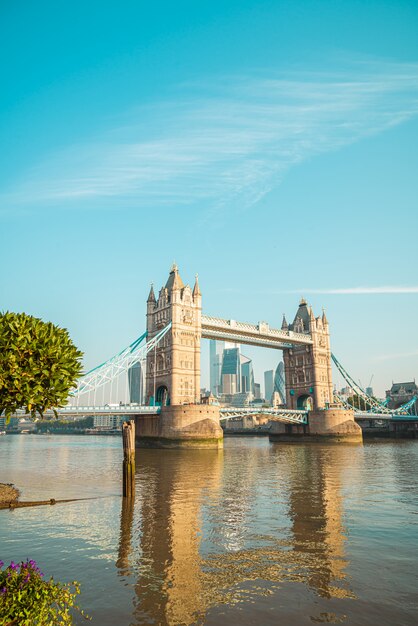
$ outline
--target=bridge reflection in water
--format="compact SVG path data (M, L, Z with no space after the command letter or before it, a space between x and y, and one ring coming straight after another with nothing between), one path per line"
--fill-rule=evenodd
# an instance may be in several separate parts
M258 448L229 447L225 450L174 450L164 454L149 450L140 451L137 466L137 491L135 503L124 500L122 505L119 553L117 564L120 575L134 582L136 594L133 610L134 623L177 624L201 623L208 611L245 602L245 609L260 598L278 592L285 585L288 598L292 583L301 583L319 598L354 598L346 579L345 535L341 491L341 478L349 464L350 447L287 446L267 448L261 455ZM234 457L224 464L225 454ZM266 499L266 491L273 497Z

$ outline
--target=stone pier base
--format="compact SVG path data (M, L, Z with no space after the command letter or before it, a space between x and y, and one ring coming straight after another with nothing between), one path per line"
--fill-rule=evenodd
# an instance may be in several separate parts
M136 447L177 448L218 448L223 446L223 432L219 420L219 408L211 405L192 404L194 405L176 405L163 407L159 415L151 416L142 415L135 418L136 424Z
M291 442L310 441L314 442L357 443L362 442L362 428L354 421L354 411L344 408L334 407L328 409L313 411L309 413L307 426L288 424L277 422L272 422L269 437L271 441L283 441Z

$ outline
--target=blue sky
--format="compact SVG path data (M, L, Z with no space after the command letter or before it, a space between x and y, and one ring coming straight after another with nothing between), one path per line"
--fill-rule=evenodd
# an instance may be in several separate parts
M1 98L0 103L0 151L1 308L28 312L68 327L76 343L85 351L87 368L113 354L142 332L149 283L162 284L174 258L187 282L199 273L205 313L253 322L263 319L279 326L283 311L291 319L303 294L319 313L324 305L331 324L332 348L346 368L365 385L374 373L374 387L380 394L395 380L409 380L418 375L418 289L416 239L418 220L418 5L414 2L254 2L102 2L3 2L0 9ZM278 361L278 353L244 350L256 359L258 378Z

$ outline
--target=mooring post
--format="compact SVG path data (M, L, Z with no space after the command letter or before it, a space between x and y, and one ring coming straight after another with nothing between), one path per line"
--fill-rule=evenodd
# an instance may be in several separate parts
M133 497L135 493L135 420L124 421L122 425L123 451L123 497Z

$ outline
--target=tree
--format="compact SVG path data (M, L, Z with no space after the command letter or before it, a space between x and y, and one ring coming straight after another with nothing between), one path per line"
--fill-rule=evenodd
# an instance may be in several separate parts
M24 408L34 416L38 414L42 417L47 409L55 409L65 404L70 390L74 386L82 371L81 361L83 354L73 344L67 330L24 313L0 313L0 417L4 412L7 418L18 409Z
M356 394L347 399L347 402L354 408L361 411L367 411L371 409L372 404L362 397ZM374 400L376 399L374 398L370 398Z

